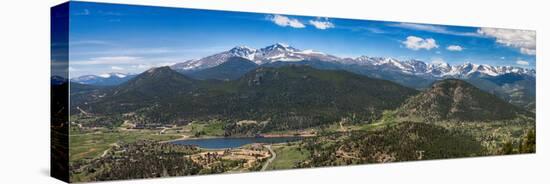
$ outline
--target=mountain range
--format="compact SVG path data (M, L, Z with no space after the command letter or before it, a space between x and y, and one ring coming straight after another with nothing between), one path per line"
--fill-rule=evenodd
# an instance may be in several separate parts
M352 65L375 68L379 70L385 70L396 71L406 74L435 77L452 77L465 78L474 75L479 75L496 76L508 73L524 74L535 77L535 69L528 69L519 67L505 66L493 66L481 64L466 63L452 66L446 63L428 63L417 60L406 60L402 61L392 58L362 56L355 58L342 58L328 54L311 50L303 50L297 49L288 45L278 43L259 49L255 49L245 46L238 46L226 51L196 60L191 60L176 64L170 67L176 70L184 72L200 70L217 66L227 61L232 57L240 57L251 61L259 65L280 61L285 62L311 61L313 60L333 63L343 65Z
M255 49L245 46L238 46L226 51L199 59L187 61L170 66L170 68L194 79L203 80L235 80L247 73L259 67L281 67L291 65L303 65L325 70L343 70L370 77L392 81L404 86L421 90L429 88L432 83L438 80L453 78L467 81L483 91L493 94L508 102L532 111L535 110L536 73L534 69L509 66L494 66L482 64L465 63L458 65L452 65L445 63L428 63L418 60L398 60L394 58L374 57L363 56L355 58L342 58L328 54L311 50L301 50L288 45L278 43L259 49ZM137 76L130 74L112 73L97 76L89 75L71 79L71 82L102 86L114 86L129 80Z
M244 46L239 46L224 52L196 60L191 60L170 66L175 70L195 78L203 80L207 79L230 80L239 78L246 72L260 66L277 67L291 65L305 65L324 70L343 70L373 78L389 80L408 87L422 90L428 88L434 81L450 78L454 78L467 81L483 91L493 94L508 102L532 111L536 110L535 99L536 84L535 86L536 70L510 66L495 66L480 64L466 63L452 66L447 63L428 63L418 60L398 60L394 58L374 57L363 56L355 58L343 58L311 50L302 50L283 44L274 44L264 48L256 49ZM234 62L235 58L239 58L240 62Z
M286 65L275 67L257 67L232 80L202 80L193 78L167 67L152 68L117 86L99 86L71 83L71 114L80 114L98 116L96 126L112 126L114 122L129 120L140 125L185 124L195 121L205 121L216 119L225 121L226 134L231 135L240 134L253 135L257 133L278 130L290 130L321 126L340 121L344 118L352 118L358 122L372 122L380 118L385 110L396 110L400 116L415 117L423 117L428 121L444 121L448 120L475 121L511 120L520 117L535 117L533 113L508 103L492 94L483 91L465 81L456 79L446 79L435 82L426 90L420 91L397 84L391 81L373 78L342 70L322 70L310 66L294 65ZM258 123L242 126L235 123L242 120L252 120ZM231 60L229 64L247 62L237 58ZM509 79L498 79L495 83L504 82Z
M482 76L497 76L507 74L515 74L528 76L534 78L537 72L533 69L509 66L494 66L482 64L465 63L458 65L451 65L447 63L428 63L418 60L398 60L394 58L376 57L362 56L355 58L342 58L332 55L310 50L301 50L284 44L278 43L259 49L255 49L245 46L238 46L226 51L199 59L195 60L190 60L172 65L171 68L182 73L191 73L215 67L227 62L236 57L244 59L259 66L272 64L276 62L281 62L289 64L301 64L312 63L313 61L326 63L335 69L351 70L358 67L363 69L384 72L391 72L422 77L423 78L459 78L463 79ZM112 73L97 75L87 75L81 76L71 79L72 82L95 85L116 85L128 80L135 76L135 74ZM353 71L352 72L359 73L359 71Z
M76 83L92 85L105 86L111 86L118 85L129 80L130 79L136 76L135 74L113 73L105 73L107 74L93 75L86 75L73 78L69 81Z
M319 52L317 52L310 50L300 50L285 44L278 43L259 49L255 49L245 46L238 46L226 51L196 60L191 60L173 65L171 68L180 71L191 71L204 69L214 67L228 61L229 58L234 57L240 57L251 61L259 65L260 65L276 61L283 61L290 62L308 60L314 60L314 59L326 61L336 61L340 59L338 57Z
M56 86L65 84L67 81L67 79L63 77L55 75L53 76L51 76L50 79L50 83L52 86Z
M419 92L385 80L375 79L345 71L321 70L306 66L286 66L277 68L267 67L260 67L246 73L243 77L229 81L207 80L199 80L188 77L167 67L155 68L149 70L120 85L91 92L87 98L80 96L80 101L74 103L71 109L73 113L78 113L82 110L90 114L115 117L125 114L138 123L184 123L197 120L224 119L233 122L241 120L253 120L270 122L259 127L271 130L278 129L294 129L305 128L335 122L346 116L354 116L365 121L369 121L379 118L384 109L395 109L407 98Z

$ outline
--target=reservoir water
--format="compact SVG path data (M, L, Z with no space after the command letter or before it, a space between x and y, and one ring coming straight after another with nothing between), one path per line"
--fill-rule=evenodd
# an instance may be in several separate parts
M170 142L173 144L188 145L195 145L202 148L211 149L220 149L235 148L240 147L247 144L256 143L271 143L269 144L280 143L298 141L303 139L303 137L238 137L236 138L213 138L197 139L179 140Z

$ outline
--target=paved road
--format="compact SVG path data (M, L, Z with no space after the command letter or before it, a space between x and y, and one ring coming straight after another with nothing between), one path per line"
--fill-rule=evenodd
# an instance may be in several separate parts
M264 147L266 147L268 149L272 156L271 158L267 160L267 161L263 166L261 170L262 171L266 170L269 165L276 157L277 156L275 152L272 150L271 145L264 145Z

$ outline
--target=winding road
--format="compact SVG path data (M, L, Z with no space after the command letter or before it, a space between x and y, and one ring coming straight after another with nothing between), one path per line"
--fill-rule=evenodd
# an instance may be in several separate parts
M110 144L111 148L110 146L107 150L106 149L100 157L105 157L112 148L113 147L118 147L118 144L116 143Z
M275 159L277 155L276 154L271 147L271 145L264 145L264 147L268 149L272 156L270 159L268 159L266 163L265 163L260 171L262 171L266 170L270 163Z
M82 113L85 115L88 115L86 116L90 115L90 114L82 109L78 106L76 108Z

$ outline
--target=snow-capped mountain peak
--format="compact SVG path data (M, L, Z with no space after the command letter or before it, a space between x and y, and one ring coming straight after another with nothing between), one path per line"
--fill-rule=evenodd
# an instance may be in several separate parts
M99 85L106 85L104 86L112 85L116 85L126 81L137 75L133 74L129 74L114 72L112 73L108 73L96 75L87 75L76 77L69 80L72 82L74 82L82 84Z
M290 45L282 43L278 43L271 45L264 48L261 50L268 51L278 50L283 51L287 50L294 51L298 49L296 49L291 47Z
M97 76L104 78L108 78L112 76L109 74L101 74Z
M300 50L294 48L289 45L281 43L277 43L260 49L260 52L265 54L273 52L290 52L288 53L295 52L299 52Z
M426 73L429 74L433 76L440 77L449 73L452 69L451 65L450 65L447 63L442 62L438 62L436 63L428 64L427 67Z
M241 50L252 51L252 52L257 50L253 48L251 48L245 45L240 45L242 46L237 46L232 49L233 50Z
M239 57L247 59L259 65L276 62L321 61L344 65L357 65L361 67L371 67L374 69L394 71L412 75L417 75L439 77L458 77L465 78L474 75L480 75L495 76L507 73L513 73L526 74L531 76L535 76L535 70L508 66L494 66L483 64L475 64L468 62L457 65L452 65L443 62L435 63L426 63L422 61L413 59L407 60L401 60L389 57L376 57L362 56L355 58L341 58L321 52L308 49L304 50L296 49L289 45L281 43L278 43L261 48L256 49L245 46L238 46L226 51L196 60L190 60L171 66L174 70L187 71L199 70L214 67L225 62L232 57Z
M285 62L294 62L308 60L315 60L330 61L339 60L340 58L316 51L310 50L302 50L294 48L289 45L281 43L278 43L258 49L251 48L247 46L238 46L226 51L196 60L191 60L171 66L173 69L185 71L195 70L199 70L216 66L227 61L230 57L239 57L247 59L259 65L278 61Z
M255 59L255 55L257 50L246 46L238 46L236 47L235 47L229 51L232 56L240 57L248 59L253 61Z
M290 45L283 43L278 43L274 44L274 46L278 46L287 48L291 46Z
M111 73L106 73L98 75L100 77L105 78L109 78L113 77L122 78L126 77L128 74L121 73L115 72Z
M448 63L442 62L436 62L438 63L433 63L430 65L428 66L432 66L434 68L446 68L450 69L451 67Z

